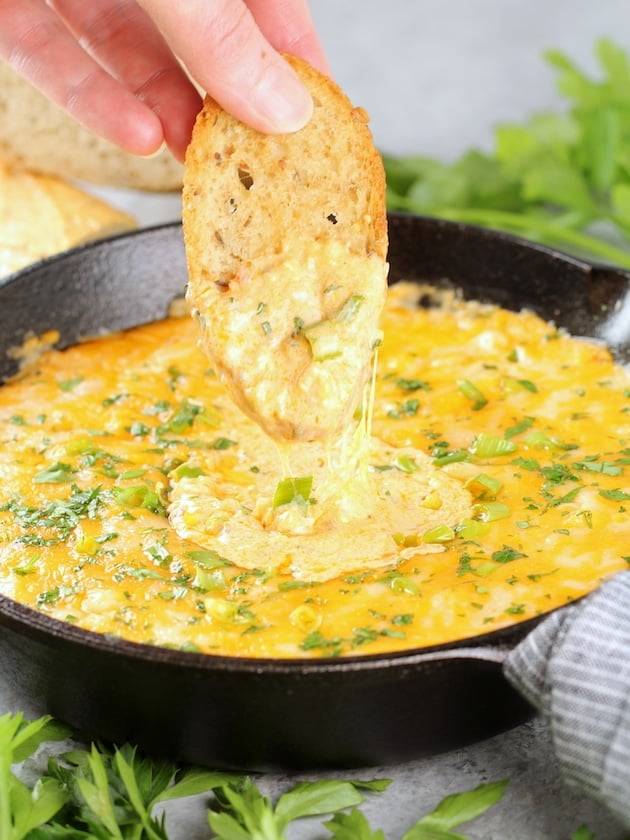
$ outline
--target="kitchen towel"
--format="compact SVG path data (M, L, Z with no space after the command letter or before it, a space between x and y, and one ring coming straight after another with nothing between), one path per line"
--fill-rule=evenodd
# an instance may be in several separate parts
M568 783L603 803L626 824L630 827L630 572L623 572L612 578L584 600L555 612L522 641L507 658L505 668L506 677L540 712L548 721L555 751L563 776Z

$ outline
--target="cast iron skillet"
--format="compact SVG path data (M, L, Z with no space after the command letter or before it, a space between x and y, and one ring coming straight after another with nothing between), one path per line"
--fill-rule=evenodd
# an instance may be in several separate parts
M68 722L87 736L119 743L130 740L146 752L193 763L254 769L336 767L395 763L459 746L497 733L527 719L533 711L503 678L501 665L506 653L534 626L533 620L460 642L396 654L317 660L252 660L186 653L137 644L81 630L0 596L0 662L6 680L42 709ZM396 214L390 218L391 279L420 279L462 288L467 296L513 308L528 307L575 333L606 339L621 362L629 360L630 334L626 310L630 304L630 275L603 267L595 267L513 238L462 225ZM171 225L135 233L79 249L44 262L8 279L0 288L0 380L14 374L17 364L6 351L20 345L28 334L59 330L61 347L91 336L164 317L172 300L184 291L186 274L180 226Z

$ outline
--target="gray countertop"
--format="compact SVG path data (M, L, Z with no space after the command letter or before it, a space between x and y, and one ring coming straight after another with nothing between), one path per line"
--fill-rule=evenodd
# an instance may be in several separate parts
M630 48L630 3L626 0L511 0L354 0L311 0L312 10L337 79L353 100L370 111L375 139L379 149L393 153L413 152L451 159L472 145L489 148L493 124L524 119L531 112L559 106L551 72L539 56L544 49L557 46L587 68L594 69L592 47L596 38L607 34ZM570 791L561 781L545 724L537 720L468 748L398 766L373 768L344 775L356 778L388 777L394 781L386 793L370 799L363 809L375 828L382 827L388 840L396 840L419 816L433 808L442 797L494 779L512 779L504 800L463 832L480 840L568 840L580 824L586 823L599 840L622 840L624 832L601 807ZM174 840L197 840L209 836L202 796L169 805L167 820ZM143 196L116 194L117 203L131 207L146 225L179 218L179 201L171 196ZM20 696L0 673L0 709L29 711L29 698ZM257 780L262 789L275 796L302 778L315 778L314 774L299 776L264 775ZM327 836L319 820L307 820L291 829L290 838L313 840Z

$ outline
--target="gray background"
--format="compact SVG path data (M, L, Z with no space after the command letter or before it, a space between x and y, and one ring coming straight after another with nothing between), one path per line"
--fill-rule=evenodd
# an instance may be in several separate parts
M595 69L592 48L595 38L608 34L630 50L630 0L380 0L312 0L312 10L336 77L355 103L368 109L377 147L391 153L417 153L451 159L471 146L490 148L494 123L521 120L533 111L557 107L560 101L553 87L553 74L541 59L541 51L552 46L566 51L586 68ZM364 809L375 827L383 828L388 840L397 840L411 823L449 793L471 788L482 782L509 777L512 781L503 802L463 832L478 840L567 840L579 825L586 822L599 840L622 840L624 833L603 809L566 789L559 777L545 726L537 721L473 747L404 766L371 769L354 774L356 778L386 776L395 780L387 793L371 800ZM144 225L179 218L179 201L171 196L146 196L110 191L109 198L136 213ZM208 837L201 797L170 807L167 818L174 837L189 840ZM302 822L290 835L295 840L314 840L328 836L318 820ZM0 708L28 709L28 698L16 696L0 676ZM298 778L266 776L258 780L265 791L275 796Z

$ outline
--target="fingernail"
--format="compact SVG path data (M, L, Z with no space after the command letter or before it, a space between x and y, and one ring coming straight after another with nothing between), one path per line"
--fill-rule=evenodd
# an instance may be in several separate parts
M153 151L140 156L146 159L152 159L159 156L166 150L167 146L164 139L161 144Z
M313 103L310 94L288 64L282 61L282 64L268 67L251 93L250 104L261 118L261 128L273 133L290 133L298 130L306 125L312 115Z

